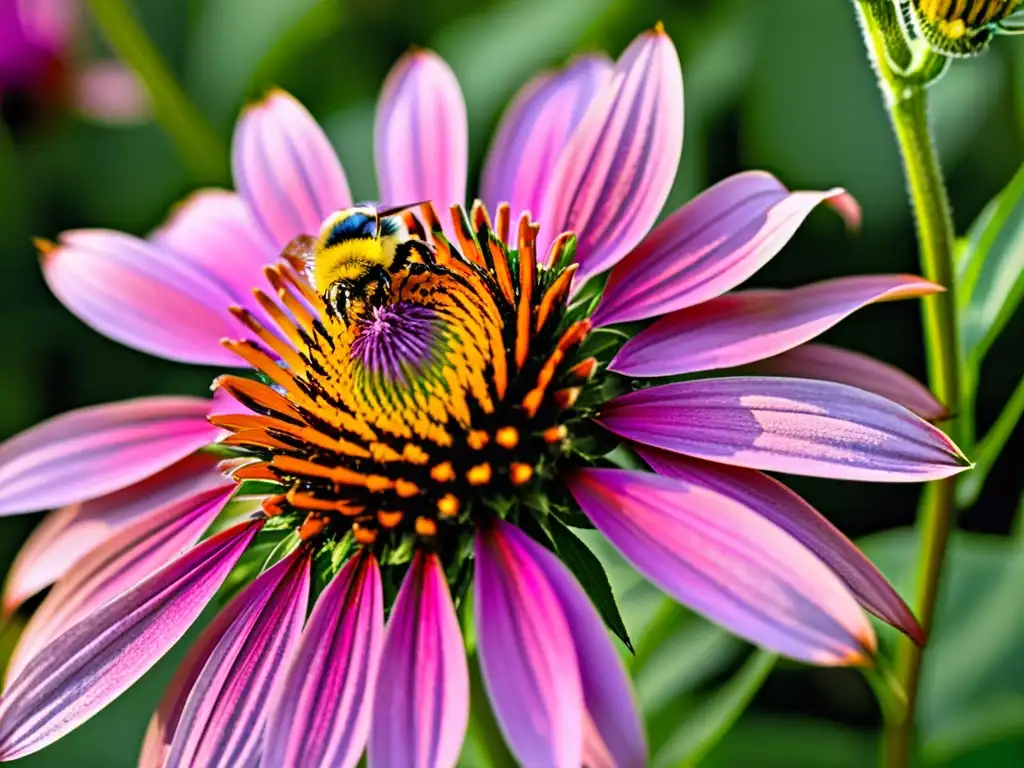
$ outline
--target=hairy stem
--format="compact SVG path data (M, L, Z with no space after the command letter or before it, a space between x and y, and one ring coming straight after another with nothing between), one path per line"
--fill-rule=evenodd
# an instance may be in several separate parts
M226 153L213 129L188 99L144 30L133 17L123 0L88 0L88 6L97 25L110 46L120 59L133 69L144 85L152 102L155 115L199 183L217 183L227 179Z
M947 292L923 299L924 340L927 354L930 386L940 400L956 414L961 411L960 360L954 297L954 234L946 188L928 125L926 85L943 67L936 55L924 50L912 51L910 66L905 70L894 69L893 62L905 58L906 50L891 54L893 35L884 31L887 24L892 24L891 3L859 0L868 51L875 67L902 158L917 231L922 274L947 288ZM930 632L954 511L954 486L952 478L931 483L925 489L919 519L919 551L917 559L916 612L925 633ZM910 764L914 737L915 714L923 650L904 637L899 650L895 674L906 695L906 707L900 714L887 716L884 737L884 763L891 768L904 768ZM956 442L960 426L956 417L944 427Z

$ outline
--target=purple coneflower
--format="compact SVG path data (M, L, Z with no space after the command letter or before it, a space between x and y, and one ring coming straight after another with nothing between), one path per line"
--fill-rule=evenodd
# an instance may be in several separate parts
M111 231L74 231L43 247L43 273L57 296L87 324L130 347L183 362L251 369L218 378L215 400L158 397L83 409L37 426L0 447L0 512L57 508L27 543L7 584L4 611L56 583L26 628L0 700L0 759L19 758L63 736L123 692L177 642L233 571L254 576L201 634L152 720L141 765L354 766L366 748L370 766L451 766L458 758L468 719L467 661L456 610L471 596L484 683L509 746L525 766L641 766L647 762L645 740L627 676L601 617L561 555L582 549L571 528L593 524L644 575L678 600L754 643L813 664L869 664L876 644L865 609L921 642L921 630L902 600L865 557L814 509L762 470L866 481L922 481L949 476L969 465L956 446L926 420L943 417L943 407L907 375L867 357L807 342L862 305L941 290L918 277L900 275L842 278L787 291L731 291L777 253L816 204L828 201L853 218L856 206L840 191L791 193L767 173L741 173L706 191L651 231L672 183L682 143L682 82L676 50L661 28L641 35L616 63L591 55L529 83L508 109L487 161L480 202L464 212L467 119L452 71L431 52L412 52L397 65L384 87L375 133L381 198L390 205L432 199L407 217L419 256L390 271L390 296L343 313L314 291L292 243L318 231L325 217L352 204L345 176L324 134L297 101L278 91L246 110L236 129L233 160L237 193L203 190L147 241ZM764 360L766 375L694 377ZM651 320L630 339L622 323ZM242 515L232 496L260 507ZM649 387L646 377L685 376Z

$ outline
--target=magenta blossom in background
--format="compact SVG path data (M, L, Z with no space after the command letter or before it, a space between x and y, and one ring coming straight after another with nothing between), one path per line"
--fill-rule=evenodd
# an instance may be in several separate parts
M854 276L785 291L733 290L779 252L813 208L826 201L855 223L857 206L843 191L791 192L767 173L745 173L723 180L654 227L673 181L683 138L682 78L675 47L661 28L640 35L616 62L589 55L527 84L507 109L486 160L479 205L466 212L466 108L454 74L438 56L418 49L399 61L383 86L374 138L381 201L433 201L408 218L430 255L396 269L386 304L351 318L324 303L288 247L298 235L316 234L326 216L353 203L343 171L325 135L302 106L279 90L246 109L235 130L233 166L236 191L198 191L148 240L105 230L73 230L43 249L44 278L61 301L88 325L128 346L181 362L251 368L218 379L215 399L151 398L73 411L29 430L0 446L0 513L56 508L28 541L7 583L4 612L54 583L27 627L0 698L0 760L11 760L42 748L85 721L136 681L184 634L251 545L277 541L271 556L201 634L149 724L141 766L355 766L365 751L370 766L453 766L468 723L469 681L458 613L470 588L485 687L509 746L524 766L644 766L648 753L629 679L601 617L545 530L574 535L559 519L576 506L643 575L683 603L752 642L807 663L870 665L877 645L866 610L923 643L922 631L901 598L853 544L813 508L763 470L847 480L917 482L951 476L970 464L932 421L945 410L918 382L878 360L809 342L852 312L874 302L931 294L942 287L910 275ZM592 347L593 330L629 321L653 321L625 344ZM728 375L650 386L645 378L718 371L760 365L757 376ZM606 455L617 444L635 453L652 471L619 468ZM259 487L259 512L242 514L237 501ZM307 617L314 574L328 577ZM606 272L607 281L598 301L596 289L585 282ZM387 606L385 580L401 587Z
M82 15L78 0L0 0L0 104L15 94L27 95L32 102L46 105L59 102L68 103L87 116L109 123L135 122L148 114L148 101L142 86L132 72L113 61L82 62L76 55L75 49Z

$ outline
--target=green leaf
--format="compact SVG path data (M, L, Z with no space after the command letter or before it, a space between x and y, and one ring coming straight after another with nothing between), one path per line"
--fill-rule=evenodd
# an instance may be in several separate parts
M607 626L623 643L633 653L635 651L621 616L605 570L595 555L572 531L553 516L549 516L546 521L546 528L552 539L557 554L578 579Z
M1024 646L1024 612L1019 610L1024 573L1024 550L1013 539L957 531L951 540L938 601L934 627L929 639L919 694L918 719L922 757L928 762L944 762L982 747L1020 734L1024 727ZM917 547L916 534L907 528L877 535L860 542L863 549L904 594L913 579Z
M755 766L759 768L860 768L877 764L877 749L874 734L812 718L759 716L743 718L730 733L730 738L719 743L702 764L711 768L734 768L738 766Z
M962 347L968 365L976 371L985 355L1024 297L1024 164L1010 182L978 219L968 233L960 259L958 304Z
M677 720L680 724L673 735L656 754L654 763L658 766L695 766L725 735L741 716L765 681L777 661L776 655L763 650L755 650L739 670L723 684L707 696L702 696L685 716Z

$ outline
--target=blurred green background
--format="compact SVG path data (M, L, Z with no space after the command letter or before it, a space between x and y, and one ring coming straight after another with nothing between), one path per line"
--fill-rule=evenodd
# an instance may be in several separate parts
M528 76L579 51L603 49L616 56L637 33L661 19L680 51L686 91L686 134L683 163L667 210L673 209L714 181L741 169L765 168L794 188L847 187L864 206L864 230L851 237L834 215L819 211L754 282L782 288L845 273L916 271L915 245L899 162L848 0L136 0L133 9L195 104L214 126L226 152L234 119L244 101L277 84L297 95L323 124L341 157L356 199L375 199L371 146L375 98L389 66L413 43L434 48L452 65L466 94L471 134L471 179L475 179L503 105ZM110 227L144 235L197 183L157 124L110 128L58 109L30 110L8 109L0 134L0 333L4 352L0 380L0 439L66 409L144 394L206 391L214 372L155 360L93 333L62 308L42 282L30 239L77 227ZM632 661L659 765L685 764L708 751L706 764L725 766L862 766L874 760L879 714L868 684L858 671L817 670L793 664L771 665L740 642L661 599L610 557L612 580L639 653ZM1024 433L1018 429L992 473L979 500L959 521L965 533L954 544L943 607L926 662L920 719L923 761L932 766L1024 765L1024 541L1016 527ZM984 57L958 63L932 91L935 127L960 233L1010 178L1024 157L1024 44L1001 38ZM790 484L864 546L908 596L917 488L794 479ZM146 721L175 665L170 658L104 713L60 743L22 762L27 766L117 766L133 764ZM913 302L872 306L828 334L825 340L876 355L924 378L918 309ZM978 402L979 432L992 423L1020 376L1024 317L1016 317L986 359ZM0 564L4 569L39 516L0 520ZM81 31L79 56L108 53L86 16ZM479 745L486 724L475 721L464 764L488 765ZM750 696L753 703L720 743L712 744ZM10 627L0 634L0 649L14 635Z

